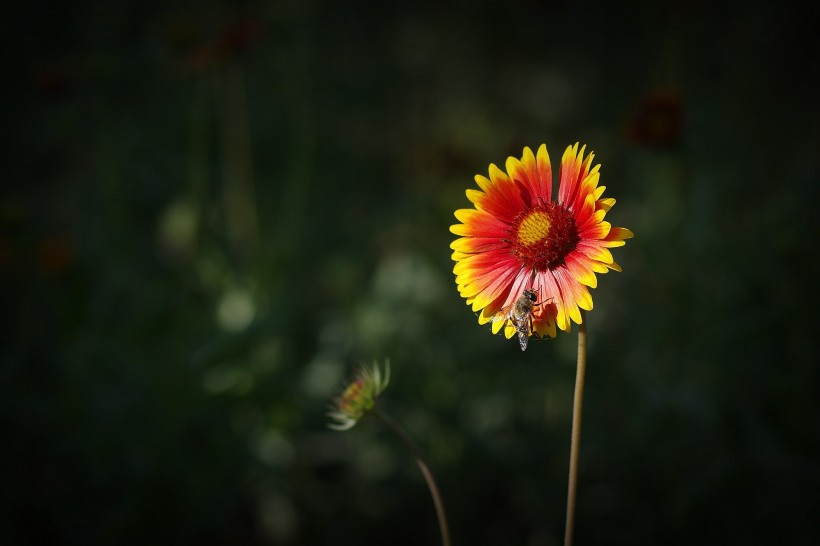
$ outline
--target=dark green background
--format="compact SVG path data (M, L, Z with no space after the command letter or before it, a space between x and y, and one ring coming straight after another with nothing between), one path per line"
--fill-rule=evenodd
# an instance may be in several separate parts
M608 219L637 233L616 255L624 271L601 276L593 296L576 536L577 544L814 544L820 537L817 500L820 483L816 309L818 180L820 153L815 14L782 1L758 7L707 2L462 2L436 8L377 2L293 2L264 3L30 2L4 8L4 181L0 195L0 286L3 308L0 407L3 465L0 541L4 544L435 544L439 536L429 494L409 456L381 423L368 418L347 434L326 430L325 407L357 363L391 358L394 378L383 405L418 440L440 481L456 545L559 545L563 531L575 343L575 333L519 351L517 343L489 334L459 297L453 280L448 228L476 174L545 141L556 165L566 145L581 141L595 150L608 196L619 199Z

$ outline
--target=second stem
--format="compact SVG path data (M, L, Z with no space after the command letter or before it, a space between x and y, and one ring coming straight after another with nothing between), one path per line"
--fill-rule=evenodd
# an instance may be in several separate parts
M584 386L587 350L587 327L585 313L581 311L582 322L579 326L576 379L574 397L568 484L566 521L564 546L571 546L573 542L573 535L577 490L577 480L581 429Z
M383 420L394 433L399 436L411 452L427 484L431 494L438 519L443 546L451 546L450 535L442 498L428 464L418 447L400 425L388 415L382 411L377 407L373 409L373 413Z

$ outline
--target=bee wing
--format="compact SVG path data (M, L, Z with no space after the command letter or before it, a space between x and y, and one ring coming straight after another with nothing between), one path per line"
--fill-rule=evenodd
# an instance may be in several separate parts
M494 334L505 330L511 324L515 330L519 332L519 326L516 320L514 309L514 304L503 307L492 318L492 330ZM511 332L508 336L505 332L506 337L511 337Z
M514 318L513 323L515 324L518 334L519 341L522 351L525 351L528 345L529 338L532 333L532 316L528 314L526 317L524 317L517 321Z
M525 351L528 345L529 336L528 333L525 333L519 330L518 334L518 338L521 348L522 351Z
M510 311L513 305L509 305L504 307L495 314L492 318L493 323L500 321L505 321L512 318L511 317Z

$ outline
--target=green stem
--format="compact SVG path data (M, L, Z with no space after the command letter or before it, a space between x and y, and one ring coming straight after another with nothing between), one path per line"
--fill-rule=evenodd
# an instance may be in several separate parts
M439 524L443 546L451 546L449 531L446 516L442 499L434 478L424 457L419 449L413 441L400 425L388 415L377 407L373 409L373 413L380 417L395 434L400 437L411 452L424 477L430 491L435 507Z
M579 326L576 380L574 397L569 469L567 505L565 535L564 546L571 546L573 541L573 534L577 489L577 480L581 427L584 384L587 350L587 327L585 313L581 311L582 322Z

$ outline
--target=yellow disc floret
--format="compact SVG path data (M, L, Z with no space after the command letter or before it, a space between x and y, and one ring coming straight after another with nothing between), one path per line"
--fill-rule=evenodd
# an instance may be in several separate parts
M539 210L532 210L520 223L517 230L518 242L525 246L531 246L540 242L546 239L550 231L551 223L549 215L547 212Z

